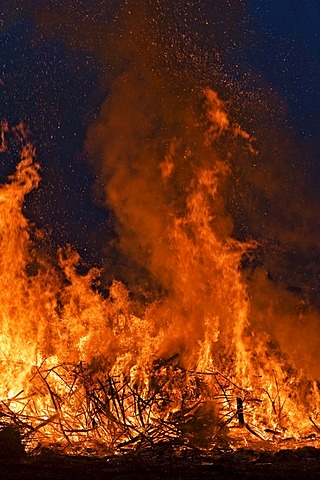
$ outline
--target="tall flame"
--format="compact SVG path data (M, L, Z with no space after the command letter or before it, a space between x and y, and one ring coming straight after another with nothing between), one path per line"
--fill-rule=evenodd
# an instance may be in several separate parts
M158 139L156 131L151 132L148 122L135 144L137 149L129 152L125 139L118 140L116 133L121 113L107 110L107 140L105 173L109 178L106 194L117 215L122 241L121 247L146 266L163 291L155 301L141 305L120 281L114 280L106 297L94 287L99 278L99 271L93 268L86 274L78 273L79 255L69 247L58 251L58 261L48 259L30 236L33 228L22 213L24 197L37 187L40 179L34 149L21 130L15 130L22 143L21 160L15 172L0 189L0 302L1 335L0 410L3 418L19 424L33 445L39 438L41 443L113 451L124 442L147 437L162 438L159 432L178 435L202 445L224 438L244 438L251 435L264 440L305 435L314 427L308 418L319 410L319 395L317 385L295 361L253 317L260 314L250 300L252 293L246 281L242 260L256 246L254 242L242 243L232 237L232 221L225 207L226 182L231 170L230 153L219 153L219 144L225 137L243 144L247 154L255 154L250 137L238 124L232 122L223 102L214 90L206 89L198 96L199 109L179 106L180 134L169 138L172 128L169 124L166 145L154 146ZM126 78L120 78L115 95L127 103ZM6 125L2 132L3 148L9 130ZM90 134L104 130L102 122ZM128 125L127 134L134 136L136 132ZM130 106L134 111L136 98L132 97ZM171 115L169 123L175 124L176 118ZM183 184L183 192L175 191Z

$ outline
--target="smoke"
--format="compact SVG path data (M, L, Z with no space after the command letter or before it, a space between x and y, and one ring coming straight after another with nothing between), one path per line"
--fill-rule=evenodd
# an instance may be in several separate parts
M87 146L94 159L100 156L101 184L106 183L105 194L106 201L116 213L122 249L128 252L140 263L146 264L156 274L162 276L160 270L165 269L166 258L162 251L168 251L168 240L162 236L172 215L181 214L185 207L186 190L192 174L190 170L192 160L187 150L190 142L199 143L194 131L193 124L195 116L194 107L195 101L190 102L191 95L184 92L180 85L173 85L167 75L161 75L149 70L147 54L132 63L129 68L114 81L110 95L100 114L99 122L90 129L88 135ZM160 174L167 164L173 166L172 179L166 179L166 174ZM185 140L186 134L191 136L186 144ZM178 165L174 165L172 159L174 153L175 161Z
M217 334L230 351L235 351L246 321L239 318L235 312L238 308L245 310L246 297L238 269L239 261L245 248L232 239L233 225L231 216L225 207L226 179L229 175L231 150L253 152L250 137L239 124L230 120L224 103L215 91L194 83L186 70L174 66L172 57L166 58L166 40L149 11L141 9L130 10L124 12L125 24L115 57L123 60L121 71L115 75L109 87L109 94L100 111L99 119L88 131L86 146L99 173L99 188L103 193L106 203L115 213L119 249L125 256L148 272L149 286L156 285L156 291L161 293L161 303L151 316L156 329L167 329L166 339L159 349L158 355L169 356L179 352L181 360L188 365L195 364L200 341L204 341L210 324L212 336ZM130 285L133 292L137 286Z
M212 27L207 30L209 2L204 2L201 10L196 2L180 2L170 14L168 2L124 1L117 2L94 2L90 8L84 2L38 5L33 13L42 32L60 35L71 48L90 50L105 66L105 76L102 80L106 96L97 120L88 131L85 147L89 153L98 176L96 190L104 203L113 210L118 249L126 270L112 272L126 280L133 291L143 288L133 270L143 272L151 292L167 299L160 316L170 326L174 316L177 330L182 331L173 348L183 349L186 342L196 343L204 337L204 318L208 310L212 318L224 315L232 296L245 295L245 290L236 291L231 282L237 283L237 268L223 271L214 258L211 250L230 241L254 239L260 243L251 259L245 264L251 305L249 331L267 332L277 348L316 375L313 360L319 341L312 333L318 327L314 307L318 302L316 261L319 257L319 222L314 203L304 193L305 188L298 150L287 126L287 113L284 101L252 70L236 77L232 70L237 53L245 49L248 41L248 29L238 26L249 21L242 1L231 8L229 2L219 2ZM215 242L208 245L202 235L203 231L214 233ZM204 210L195 217L195 197L199 196ZM225 281L229 293L215 285L219 281ZM239 262L244 249L238 248L234 263ZM208 171L214 172L212 178L205 177ZM223 334L235 335L228 330ZM197 27L191 25L195 18Z

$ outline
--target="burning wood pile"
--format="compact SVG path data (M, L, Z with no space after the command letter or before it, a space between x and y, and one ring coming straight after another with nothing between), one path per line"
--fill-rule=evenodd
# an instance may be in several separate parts
M186 371L176 365L177 355L169 359L154 362L154 368L148 379L148 386L141 387L134 379L115 377L107 373L93 373L89 365L82 363L75 365L67 364L46 368L45 364L34 368L33 376L30 380L32 387L27 397L22 391L10 399L1 401L0 413L3 424L11 424L18 428L23 436L26 447L31 450L36 447L44 432L45 442L68 451L93 452L97 454L104 452L112 453L155 445L162 442L171 442L177 445L203 446L208 447L224 437L228 428L234 424L244 425L243 408L243 401L249 401L249 394L238 387L217 371L204 373ZM48 411L38 410L32 397L49 393L51 400L51 407Z
M250 438L261 442L265 445L268 440L270 448L285 437L285 432L254 425L255 412L263 401L259 398L254 398L252 393L239 387L220 372L195 372L186 370L178 366L178 354L168 359L155 361L145 385L139 385L138 378L123 378L106 373L94 371L90 365L84 363L56 365L49 368L45 364L34 368L30 380L31 386L27 395L22 391L10 399L0 401L0 414L2 427L11 425L21 433L23 445L28 452L36 451L39 446L47 446L68 453L89 454L98 456L135 451L142 451L146 448L166 444L181 448L185 447L198 450L219 447L236 448L250 444ZM34 398L50 395L51 405L39 410ZM266 393L275 415L279 417L282 411L277 411L278 398L273 399ZM316 440L316 434L312 434L308 440ZM320 430L311 418L315 430Z
M138 211L129 215L130 225L123 241L129 252L139 244L143 251L136 253L139 260L146 252L148 270L162 287L162 297L143 303L133 296L123 282L112 280L103 295L96 286L99 282L99 269L91 268L79 273L80 256L69 247L60 248L53 260L42 247L43 233L35 231L23 214L24 197L39 185L39 166L34 160L35 151L22 127L10 132L21 147L21 160L8 183L0 186L0 345L1 359L0 380L0 415L4 425L13 425L20 431L28 451L36 450L38 443L68 452L99 454L137 450L167 442L177 445L207 449L216 444L227 444L233 448L245 445L252 440L279 444L287 439L317 440L320 399L318 384L307 372L308 357L300 359L296 351L291 351L281 329L277 331L277 321L283 313L276 302L266 308L265 288L258 292L247 281L243 261L256 246L254 241L242 242L231 236L231 221L224 207L224 184L230 170L227 162L220 159L212 145L224 132L248 142L248 135L236 124L232 124L216 92L207 88L201 95L204 103L202 122L194 124L193 139L173 140L153 175L160 176L155 196L162 206L150 210L143 198L138 203ZM183 202L173 200L167 205L168 182L176 186L175 167L183 172L186 158L191 165ZM313 312L303 311L287 293L286 299L300 320L312 326L314 322ZM132 232L141 225L141 216L148 219L155 230ZM5 123L2 135L4 152L10 129ZM149 169L144 180L149 188ZM276 333L268 327L269 317ZM290 312L281 317L287 322Z

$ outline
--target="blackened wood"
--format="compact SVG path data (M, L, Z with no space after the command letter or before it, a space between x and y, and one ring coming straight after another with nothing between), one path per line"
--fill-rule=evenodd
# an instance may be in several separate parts
M240 426L244 426L244 421L243 406L243 402L241 398L239 396L237 399L237 412L239 423Z

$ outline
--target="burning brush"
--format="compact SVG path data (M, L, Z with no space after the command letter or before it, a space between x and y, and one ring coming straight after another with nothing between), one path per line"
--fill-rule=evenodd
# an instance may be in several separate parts
M0 381L0 412L4 439L7 432L19 432L28 451L34 451L39 444L72 453L76 452L103 455L167 443L180 448L210 449L213 445L227 445L235 448L254 442L279 446L290 438L294 442L317 441L320 396L317 384L255 320L242 260L256 246L255 242L242 243L232 236L232 222L224 204L225 186L232 164L221 157L217 147L227 138L242 142L253 155L249 135L230 120L223 103L214 91L207 89L200 94L202 109L199 121L191 123L186 137L171 139L168 148L158 150L149 142L139 158L138 149L132 166L118 160L126 156L126 147L108 143L108 152L116 157L109 161L109 167L113 171L107 191L110 204L115 206L122 236L122 248L144 264L163 288L164 296L140 307L123 283L115 279L104 296L92 287L100 273L96 268L79 274L79 255L69 247L59 250L57 259L48 259L30 237L31 227L22 212L24 197L37 187L40 179L34 151L22 127L11 130L3 123L1 151L5 152L8 133L15 135L21 145L22 155L16 171L0 189L0 344L1 358ZM127 202L133 185L136 190L132 205ZM127 83L121 79L116 92L117 97ZM176 195L177 185L185 185L182 197ZM190 112L180 112L183 119L189 120ZM149 184L150 178L157 181L154 191ZM109 128L115 113L109 111ZM130 172L132 182L126 183Z

